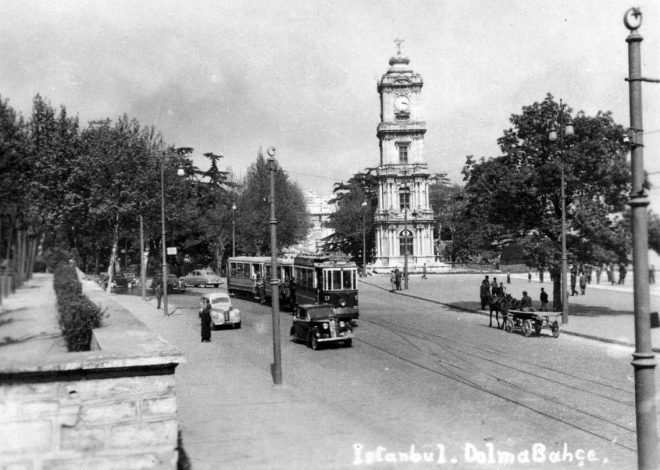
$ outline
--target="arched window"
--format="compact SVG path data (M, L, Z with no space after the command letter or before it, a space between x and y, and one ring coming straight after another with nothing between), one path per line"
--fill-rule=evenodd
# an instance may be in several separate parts
M399 239L400 247L400 256L408 255L412 255L413 251L413 235L409 230L405 230L401 232Z

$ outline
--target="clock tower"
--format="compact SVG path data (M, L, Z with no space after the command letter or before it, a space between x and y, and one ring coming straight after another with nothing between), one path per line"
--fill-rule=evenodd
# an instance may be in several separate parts
M380 163L376 170L379 203L375 216L376 232L375 237L376 255L373 268L380 272L388 272L397 267L405 273L422 272L425 264L428 272L439 272L441 263L436 263L434 248L434 215L429 203L429 171L424 156L424 137L427 129L423 116L421 93L423 82L420 74L413 72L409 65L409 58L401 56L401 41L397 39L398 53L389 60L390 67L377 84L377 88L380 98L380 122L377 128L380 152Z

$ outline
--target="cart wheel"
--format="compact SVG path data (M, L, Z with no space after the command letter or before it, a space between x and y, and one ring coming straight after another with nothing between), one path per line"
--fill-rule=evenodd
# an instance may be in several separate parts
M530 320L524 320L522 327L522 331L524 336L529 337L532 333L532 324Z
M556 338L559 336L559 324L556 320L552 325L552 335L555 339Z
M514 328L514 324L512 319L507 319L504 325L504 330L509 333L511 333L512 332Z

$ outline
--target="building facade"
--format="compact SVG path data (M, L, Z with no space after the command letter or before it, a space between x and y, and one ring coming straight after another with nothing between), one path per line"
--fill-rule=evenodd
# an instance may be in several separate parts
M411 70L408 57L403 57L399 49L398 54L389 60L390 67L378 83L377 88L380 98L380 122L377 128L380 152L380 163L376 170L379 202L375 217L376 231L374 268L378 272L386 272L397 267L401 270L411 272L421 272L425 265L428 272L444 271L446 265L437 262L434 250L434 215L429 202L429 181L430 175L424 155L424 137L427 129L424 121L421 92L423 84L421 75Z

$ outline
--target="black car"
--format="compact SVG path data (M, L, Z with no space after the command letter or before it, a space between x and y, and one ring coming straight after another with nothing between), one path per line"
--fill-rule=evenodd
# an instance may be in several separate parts
M167 292L170 293L181 292L185 292L185 285L176 275L172 274L168 274L167 287ZM153 289L162 282L162 273L154 275L151 287Z
M322 343L342 342L347 347L352 346L353 330L349 321L338 318L335 308L329 304L307 304L296 307L293 318L293 323L290 332L293 340L304 342L314 350L318 350Z

